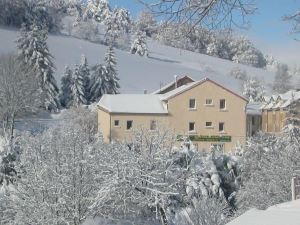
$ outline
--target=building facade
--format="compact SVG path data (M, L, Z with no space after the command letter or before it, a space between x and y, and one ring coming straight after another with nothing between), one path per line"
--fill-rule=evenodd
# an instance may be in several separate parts
M247 100L242 96L207 78L200 81L191 82L171 90L163 94L137 94L104 95L98 104L98 127L106 142L117 141L130 141L132 134L135 129L144 128L151 130L155 130L159 127L167 128L178 136L188 136L200 150L204 149L208 150L211 146L215 146L226 151L230 151L238 144L245 144L247 133L247 116L246 112Z

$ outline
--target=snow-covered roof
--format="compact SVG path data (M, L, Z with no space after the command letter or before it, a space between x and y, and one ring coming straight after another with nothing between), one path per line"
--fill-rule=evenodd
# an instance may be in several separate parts
M258 102L250 102L252 103L248 103L246 107L246 114L249 115L261 115L262 109L261 111L262 103Z
M228 88L226 88L222 83L222 85L206 77L207 78L205 78L201 80L197 81L184 85L181 86L173 90L162 95L161 99L164 100L169 100L169 99L178 95L186 91L203 83L207 81L209 81L220 87L233 94L241 98L246 101L248 101L246 98L239 94L233 91Z
M300 91L292 90L289 91L283 94L277 95L272 95L270 99L270 100L261 108L266 110L271 109L276 109L285 108L295 101L296 101L300 100Z
M228 225L299 225L300 223L300 200L296 200L294 201L288 202L281 204L275 205L271 207L266 210L262 210L252 209L248 211L234 220L227 224Z
M124 94L114 95L104 94L97 105L110 113L126 113L149 114L167 114L168 112L163 102L160 98L160 95L144 94Z

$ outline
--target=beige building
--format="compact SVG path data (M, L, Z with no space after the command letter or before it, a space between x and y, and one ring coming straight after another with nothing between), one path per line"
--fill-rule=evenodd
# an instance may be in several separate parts
M247 136L247 115L246 110L248 101L242 96L207 78L200 81L191 81L176 88L176 85L167 92L163 94L134 94L104 95L101 99L98 105L98 117L99 129L102 133L106 142L121 140L130 140L133 130L142 127L154 130L159 126L168 128L179 136L187 134L199 149L209 149L211 145L218 146L227 151L231 150L237 144L244 144Z
M288 110L291 105L295 101L299 102L300 98L300 92L298 91L292 90L285 93L286 94L277 95L273 95L265 100L265 104L261 107L262 109L262 131L268 133L270 133L279 134L282 130L285 125L285 122L288 115ZM299 108L298 112L299 110L300 112L300 107L298 106L296 107Z

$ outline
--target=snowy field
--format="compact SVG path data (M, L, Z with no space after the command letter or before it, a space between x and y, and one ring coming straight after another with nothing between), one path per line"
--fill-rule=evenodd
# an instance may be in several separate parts
M247 76L257 77L264 81L266 86L273 82L274 73L261 69L234 63L230 61L217 58L197 53L165 46L152 42L148 43L150 54L149 58L144 58L137 55L132 55L128 52L120 50L116 50L118 63L118 69L122 93L143 93L144 90L151 92L159 88L160 85L168 83L174 79L174 75L188 75L197 80L208 77L216 81L220 82L227 87L239 92L241 91L241 82L228 75L234 67L238 67L242 70L247 71ZM75 38L61 35L49 35L48 43L49 43L50 52L55 58L54 62L56 67L56 78L60 81L65 66L79 63L82 54L86 55L90 66L103 61L106 50L106 46ZM2 28L0 31L0 54L16 51L16 46L15 41L18 35L18 31Z

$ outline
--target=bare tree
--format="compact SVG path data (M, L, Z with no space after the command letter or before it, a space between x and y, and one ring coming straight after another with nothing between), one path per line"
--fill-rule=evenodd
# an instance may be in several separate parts
M26 113L36 111L38 108L39 103L38 90L38 86L35 78L32 74L29 69L24 67L21 62L18 61L14 55L10 54L0 56L0 122L2 122L3 129L7 139L10 140L13 138L14 134L15 123L15 119L22 116Z
M149 1L143 0L138 0L141 2L156 16L165 16L168 21L178 22L183 23L190 23L194 25L200 24L207 27L211 28L222 27L223 25L227 26L236 25L244 25L247 23L246 16L254 13L256 9L255 5L253 0L157 0L153 3L149 3ZM235 18L240 18L237 20L233 19Z
M293 23L292 33L299 34L300 32L300 10L297 11L297 12L291 15L287 16L284 17L284 20L289 21ZM297 40L299 41L298 38Z

